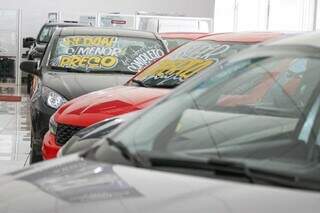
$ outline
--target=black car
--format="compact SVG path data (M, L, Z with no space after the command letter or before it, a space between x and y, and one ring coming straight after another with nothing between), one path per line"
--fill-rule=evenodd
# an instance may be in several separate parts
M317 212L320 206L320 159L319 127L320 123L320 47L316 45L320 43L320 34L310 34L284 40L242 53L229 59L219 66L212 66L152 106L142 111L122 125L107 137L102 139L99 144L84 152L41 163L0 177L0 212L10 213L21 212L60 212L91 212L136 213L140 212L171 213L181 212L190 213L232 212L237 213L249 212L270 213L297 212L312 213ZM252 89L260 86L258 94Z
M60 28L69 27L84 27L88 25L84 25L72 22L64 22L62 23L47 23L43 25L38 34L36 39L31 37L24 38L23 41L23 47L25 48L29 48L26 53L22 55L23 58L27 58L29 60L36 60L40 61L45 51L45 49L51 38L56 29ZM27 90L28 94L30 94L33 80L32 75L29 74L27 77Z
M31 37L24 38L23 41L23 47L26 48L30 48L27 52L26 56L28 60L38 59L40 60L44 53L46 46L49 42L51 37L55 31L55 30L59 28L70 27L84 27L88 25L86 25L75 23L64 22L62 23L45 23L40 30L38 34L36 39Z
M130 30L120 30L96 28L68 28L60 28L55 31L49 44L39 68L37 62L31 61L22 62L20 67L22 71L38 76L31 99L31 119L32 123L31 134L31 153L30 162L32 163L41 160L41 146L44 135L48 130L48 124L51 116L61 105L67 101L90 92L122 84L124 83L140 70L168 52L162 40L155 33ZM137 58L146 52L158 49L160 54L149 57L137 66L132 67L130 63L136 63Z

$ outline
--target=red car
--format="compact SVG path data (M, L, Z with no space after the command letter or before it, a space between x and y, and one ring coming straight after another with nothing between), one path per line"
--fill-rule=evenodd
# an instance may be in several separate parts
M50 129L45 136L43 143L42 150L43 159L48 159L55 158L58 151L77 131L90 125L108 118L145 108L161 97L169 93L174 88L201 71L206 70L207 68L220 61L229 55L237 52L251 45L271 39L278 38L284 35L280 33L234 33L212 34L191 42L172 52L136 75L124 85L94 92L72 100L62 105L56 113L51 117L49 125Z
M208 33L203 33L185 32L172 32L168 33L162 33L160 34L163 39L167 45L167 46L169 49L171 51L185 44L190 41L198 39L204 36L208 35Z

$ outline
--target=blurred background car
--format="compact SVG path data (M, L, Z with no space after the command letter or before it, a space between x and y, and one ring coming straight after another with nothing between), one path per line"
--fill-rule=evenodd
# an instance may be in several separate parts
M79 24L76 22L63 22L61 23L47 23L42 26L38 34L36 39L32 37L28 37L23 39L23 48L28 48L27 52L23 54L22 53L22 58L26 58L29 60L35 60L40 61L45 51L45 49L51 38L56 29L60 28L69 27L82 27L87 25ZM30 94L32 88L32 84L35 80L33 75L29 74L27 76L27 93Z
M25 48L29 48L29 49L24 57L26 57L28 60L41 59L45 51L46 46L49 42L52 36L56 29L60 28L69 27L84 27L88 25L86 25L80 24L76 22L64 22L60 23L47 23L42 26L38 34L36 39L31 37L24 38L23 41L23 47Z

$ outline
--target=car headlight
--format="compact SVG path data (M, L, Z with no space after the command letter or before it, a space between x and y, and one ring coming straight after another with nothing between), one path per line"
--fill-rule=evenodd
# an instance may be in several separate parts
M57 126L58 126L55 120L54 119L54 115L52 115L49 122L49 129L50 133L53 133L51 134L56 135L57 130Z
M47 87L43 87L42 90L42 95L47 105L52 108L57 109L64 103L68 101L62 96L56 92Z

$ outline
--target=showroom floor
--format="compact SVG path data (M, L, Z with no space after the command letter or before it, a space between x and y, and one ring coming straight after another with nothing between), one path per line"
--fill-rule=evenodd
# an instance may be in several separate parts
M21 102L12 102L0 101L0 174L4 173L21 168L28 165L28 159L30 139L30 127L28 107L28 96L24 92L25 88L8 88L0 85L0 95L14 94L22 93L22 98Z

